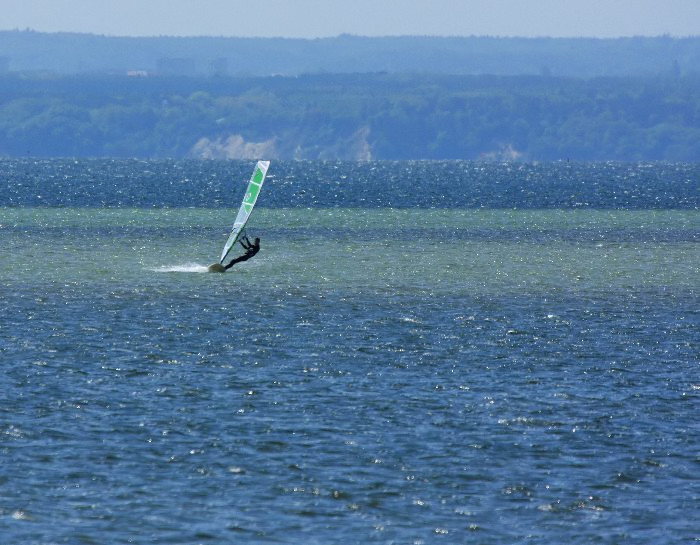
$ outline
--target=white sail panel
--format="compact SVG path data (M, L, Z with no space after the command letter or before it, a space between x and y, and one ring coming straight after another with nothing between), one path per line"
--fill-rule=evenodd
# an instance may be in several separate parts
M238 240L242 233L255 205L266 176L271 161L258 161L247 187L246 192L233 224L232 230L223 248L219 262L221 264Z

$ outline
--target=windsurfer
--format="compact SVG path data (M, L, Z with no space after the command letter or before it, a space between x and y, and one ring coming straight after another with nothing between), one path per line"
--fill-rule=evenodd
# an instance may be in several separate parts
M237 263L245 261L251 258L259 252L260 248L260 238L256 237L252 243L251 243L246 234L238 241L245 250L244 254L238 257L233 259L229 264L223 268L227 270Z
M208 267L209 272L219 272L223 273L237 263L245 261L251 258L260 251L260 240L257 236L251 244L250 240L245 235L238 241L245 250L244 254L232 260L228 265L224 266L219 263L216 263Z

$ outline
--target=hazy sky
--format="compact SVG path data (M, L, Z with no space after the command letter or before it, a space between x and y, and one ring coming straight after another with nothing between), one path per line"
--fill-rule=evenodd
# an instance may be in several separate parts
M124 36L190 36L203 35L226 36L273 36L309 38L335 36L344 33L367 36L400 35L447 35L458 36L481 35L501 36L608 37L643 35L652 36L667 34L678 36L700 35L700 0L62 0L0 0L0 30L27 29L52 32L65 31Z

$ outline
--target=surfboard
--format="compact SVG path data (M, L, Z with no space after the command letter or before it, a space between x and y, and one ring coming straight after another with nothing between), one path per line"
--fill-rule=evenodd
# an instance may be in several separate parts
M249 182L244 196L234 221L233 227L221 253L219 264L222 264L224 260L238 240L241 236L255 206L269 168L270 161L258 161Z
M208 272L215 272L222 273L226 272L226 270L222 264L220 263L214 263L207 268Z

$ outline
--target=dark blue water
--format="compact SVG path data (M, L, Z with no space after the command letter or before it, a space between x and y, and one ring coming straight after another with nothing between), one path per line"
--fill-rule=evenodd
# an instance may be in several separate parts
M501 208L697 209L700 202L700 164L554 163L545 164L481 163L463 161L337 162L284 161L275 163L267 183L270 188L261 195L261 205L269 207L352 207ZM7 183L0 196L0 206L20 206L231 207L238 183L250 177L251 161L93 160L55 160L5 159L0 162L0 179Z
M262 250L252 261L224 275L198 273L220 252L235 204L253 167L250 163L2 160L0 303L0 544L399 543L691 543L700 539L700 365L698 166L694 165L495 165L468 163L273 163L251 227L263 237Z

